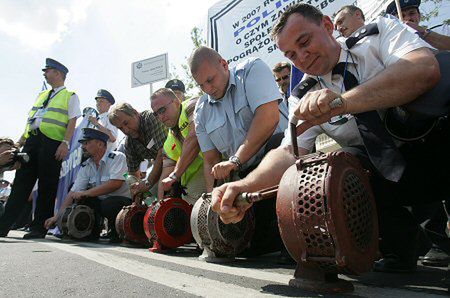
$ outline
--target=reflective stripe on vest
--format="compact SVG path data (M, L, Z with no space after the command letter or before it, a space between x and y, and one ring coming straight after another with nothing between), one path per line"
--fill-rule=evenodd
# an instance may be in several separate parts
M58 141L63 141L69 119L68 114L68 107L70 99L74 92L68 91L64 88L56 93L51 99L48 104L46 113L43 115L41 125L40 123L39 129L45 136ZM48 97L50 90L48 90L41 93L38 97L29 114L29 119L32 119L38 110L42 107L44 102ZM25 133L23 137L28 138L30 134L30 125L28 122Z
M170 159L176 161L180 158L182 150L182 145L179 140L175 137L174 133L170 128L169 130L168 136L165 142L163 147L165 152ZM186 187L189 182L199 170L203 170L203 156L200 151L199 154L193 162L189 166L184 173L181 178L181 184ZM181 106L181 111L178 123L178 126L181 130L181 135L185 138L189 135L189 120L186 111L186 107L189 101L184 101Z

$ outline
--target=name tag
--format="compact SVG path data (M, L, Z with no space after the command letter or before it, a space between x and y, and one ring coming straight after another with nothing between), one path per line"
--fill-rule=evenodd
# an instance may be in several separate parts
M151 139L147 146L147 149L151 149L155 144L155 141L152 139Z

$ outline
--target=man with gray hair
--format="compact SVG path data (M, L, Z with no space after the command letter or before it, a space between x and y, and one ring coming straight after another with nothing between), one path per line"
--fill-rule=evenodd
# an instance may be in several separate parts
M117 106L110 112L109 117L110 122L124 133L127 137L125 144L125 155L126 155L129 174L139 177L141 177L139 167L141 162L145 159L149 160L153 159L155 160L152 171L149 175L147 180L132 188L132 194L140 192L146 191L153 187L158 181L161 174L162 166L162 149L167 136L167 131L163 124L158 120L152 112L147 110L139 113L129 103L122 103Z

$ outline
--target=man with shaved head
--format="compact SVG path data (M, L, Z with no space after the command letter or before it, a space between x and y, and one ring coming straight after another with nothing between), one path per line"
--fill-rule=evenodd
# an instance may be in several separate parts
M271 70L260 58L249 58L230 68L227 62L217 51L204 46L195 50L189 60L189 66L193 77L205 94L198 100L195 111L194 118L196 132L200 148L204 155L204 166L207 191L212 191L214 179L223 179L229 177L233 172L242 177L257 166L266 152L270 149L278 146L281 141L282 133L287 127L287 115L281 114L278 106L281 96ZM275 212L269 212L265 210L275 210L275 201L256 203L255 210L257 225L254 239L264 240L267 244L260 243L260 247L266 246L265 250L271 250L269 246L274 245L279 249L281 245L281 241L275 241L273 237L267 237L272 226L276 228L276 224L271 225L276 219ZM273 235L279 236L278 231L273 231Z

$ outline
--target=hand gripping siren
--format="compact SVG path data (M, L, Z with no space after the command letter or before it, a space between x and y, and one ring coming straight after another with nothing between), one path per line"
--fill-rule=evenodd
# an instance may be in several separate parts
M253 209L251 208L247 210L242 221L235 224L224 224L220 219L219 215L212 210L211 205L211 193L205 193L194 205L191 216L191 227L194 238L199 246L203 249L203 253L199 258L207 262L218 263L231 262L235 260L235 256L243 251L249 246L254 233L255 225Z
M147 207L140 201L136 204L136 196L134 196L132 204L128 206L124 206L117 216L115 223L117 232L120 238L126 241L131 244L136 244L146 246L150 245L144 231L143 222L144 217ZM126 180L127 184L131 186L133 183L140 182L138 178L132 175L126 175Z
M353 274L359 274L370 270L378 252L378 227L375 202L369 181L367 172L362 167L357 158L345 152L319 153L298 157L297 132L296 121L292 121L290 126L293 148L297 161L284 174L279 184L276 207L280 232L283 241L289 253L297 262L297 267L293 279L289 282L290 286L317 292L344 292L353 291L353 285L349 282L338 278L338 273ZM236 204L246 204L265 198L264 192L257 193L243 194L237 198L242 202ZM333 103L339 106L343 104L340 100Z
M192 205L191 205L181 198L182 191L181 184L177 183L172 187L172 192L166 195L166 196L163 200L158 202L156 201L149 207L144 217L144 228L146 236L153 245L150 249L151 252L157 252L162 253L169 249L173 249L192 242L193 240L190 224L190 218L192 209Z
M58 217L57 221L57 225L59 229L63 235L68 236L75 239L83 239L91 235L95 225L95 217L94 210L89 207L85 205L72 204L72 205L66 208Z

